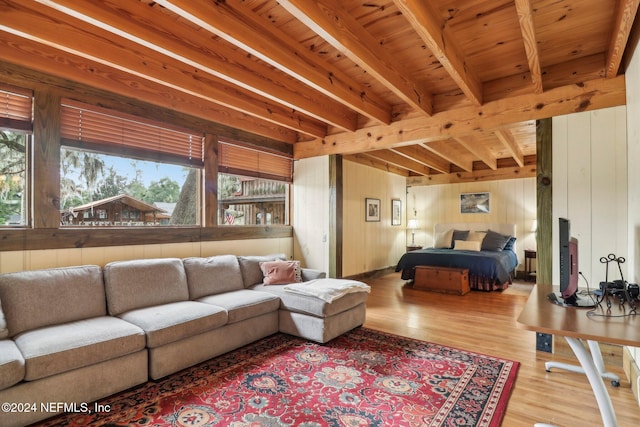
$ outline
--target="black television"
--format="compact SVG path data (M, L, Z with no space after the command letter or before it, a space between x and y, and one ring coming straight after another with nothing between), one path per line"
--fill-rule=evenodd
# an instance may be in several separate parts
M583 297L578 294L578 283L579 279L578 260L578 240L571 236L570 225L570 221L565 218L559 218L559 232L558 236L559 258L559 292L550 293L548 297L551 302L567 307L578 307L589 308L594 306L594 302L592 298L588 297Z

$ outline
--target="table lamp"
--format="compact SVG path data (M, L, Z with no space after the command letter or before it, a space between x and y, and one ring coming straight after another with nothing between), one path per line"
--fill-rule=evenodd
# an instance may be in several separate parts
M407 224L407 229L410 229L412 234L412 241L411 245L414 246L415 246L415 231L418 227L418 223L417 219L410 219Z

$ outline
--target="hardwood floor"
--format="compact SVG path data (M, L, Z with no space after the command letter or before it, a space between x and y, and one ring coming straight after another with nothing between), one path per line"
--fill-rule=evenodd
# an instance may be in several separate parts
M543 364L549 360L578 364L576 359L535 351L535 333L518 327L516 320L533 286L531 283L516 282L503 292L473 291L463 296L445 294L414 289L399 277L399 273L393 273L376 278L364 279L373 288L367 303L367 318L364 326L369 328L477 352L506 358L520 362L517 381L508 405L503 426L532 426L537 422L550 423L559 427L590 426L603 425L593 394L585 375L557 370L547 373ZM640 426L640 408L630 389L630 385L621 367L606 366L608 370L621 375L621 385L617 389L606 382L616 413L620 427Z

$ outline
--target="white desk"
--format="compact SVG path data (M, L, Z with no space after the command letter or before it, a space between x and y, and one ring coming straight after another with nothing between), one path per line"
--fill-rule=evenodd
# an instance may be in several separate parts
M564 336L577 358L588 379L594 393L602 418L604 427L617 427L617 421L610 397L600 372L594 360L583 344L583 341L605 342L630 346L640 346L640 315L621 317L587 317L587 309L564 307L548 302L547 295L553 290L551 285L537 284L532 291L518 319L518 323L524 328L528 330L555 335ZM616 304L611 309L613 315L621 314Z

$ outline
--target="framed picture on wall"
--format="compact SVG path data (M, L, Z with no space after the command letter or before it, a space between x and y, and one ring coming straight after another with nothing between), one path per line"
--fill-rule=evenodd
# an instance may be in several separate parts
M401 217L402 213L401 200L397 199L392 199L391 225L393 226L397 226L401 225L402 219L401 221L402 215Z
M365 218L367 222L371 222L380 221L380 199L366 198L365 201L365 208L366 216Z
M490 192L481 192L479 193L460 193L460 213L464 214L467 213L490 213Z

